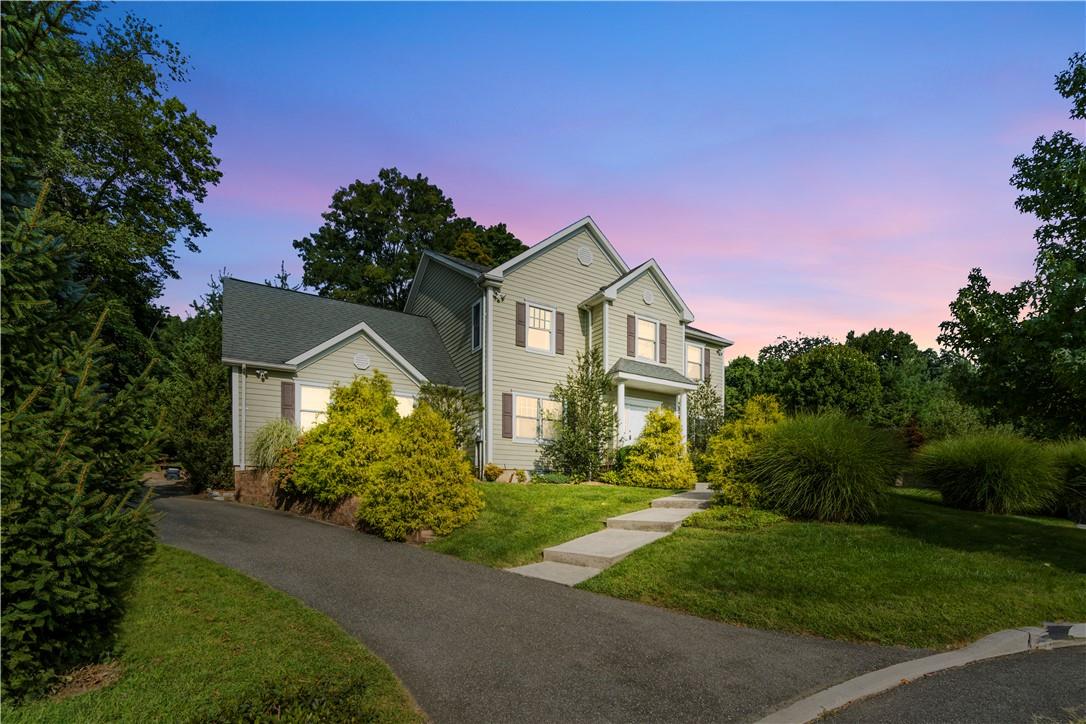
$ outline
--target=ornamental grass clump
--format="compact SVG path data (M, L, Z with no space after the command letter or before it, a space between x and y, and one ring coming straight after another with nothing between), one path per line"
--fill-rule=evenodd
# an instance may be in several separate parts
M624 461L619 477L619 482L624 485L655 488L682 489L694 487L696 475L682 439L681 423L676 414L667 408L659 407L649 412L642 434L636 444L632 446Z
M298 439L300 433L297 427L289 419L281 418L267 423L259 429L254 440L252 453L253 463L256 467L267 470L275 468L284 452L292 447Z
M1003 514L1037 512L1053 504L1059 491L1060 482L1054 457L1045 446L1013 432L1001 430L990 431L950 438L926 445L919 450L914 461L915 475L920 482L939 489L945 504L961 509Z
M708 473L707 478L711 488L718 491L718 502L730 505L753 506L758 502L759 488L749 477L749 463L755 447L775 425L785 420L776 397L769 395L755 395L746 402L741 417L724 424L710 440L704 457L708 463Z
M761 489L760 505L791 517L832 522L863 522L876 518L885 488L892 483L905 464L907 454L903 443L889 432L873 429L840 413L832 412L813 415L801 415L776 425L755 448L749 463L749 479Z
M357 519L367 528L390 540L402 540L414 532L430 528L437 535L444 535L476 518L484 507L482 497L475 483L470 465L458 446L449 423L424 402L399 423L397 433L387 455L373 466L368 484L359 495Z
M1074 440L1051 444L1050 449L1061 483L1061 487L1051 511L1056 514L1080 522L1086 522L1086 437Z

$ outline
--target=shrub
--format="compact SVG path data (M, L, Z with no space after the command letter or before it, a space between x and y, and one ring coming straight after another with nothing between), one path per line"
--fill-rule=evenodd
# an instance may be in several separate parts
M571 482L572 478L570 476L557 472L545 472L534 474L531 479L533 483L565 484Z
M1042 510L1054 502L1059 486L1059 480L1053 456L1044 446L1010 431L994 430L956 437L925 445L915 456L914 472L919 480L940 490L944 503L957 508L995 513L1024 513Z
M567 373L565 381L555 386L551 397L561 405L561 414L555 425L554 439L542 442L541 455L544 467L573 475L581 479L594 479L607 464L617 422L615 406L611 399L612 389L612 375L605 370L601 349L595 346L586 354L578 352L575 364Z
M612 470L617 473L621 473L630 454L633 448L633 445L626 445L618 448L615 452L612 466Z
M349 385L333 389L325 421L307 431L305 444L299 447L293 473L284 488L288 492L303 495L324 504L333 504L352 494L359 494L368 485L373 467L388 457L399 417L390 381L381 373L376 371L372 377L359 376Z
M902 441L889 432L875 430L838 412L802 415L775 425L755 448L749 464L750 479L761 488L761 505L791 517L841 522L870 520L877 515L880 498L905 464L906 452Z
M410 416L402 420L388 455L374 464L369 484L360 492L357 519L368 528L391 540L400 540L417 531L428 529L439 535L444 535L476 518L484 506L482 497L475 483L469 464L458 447L449 424L427 404L417 406Z
M448 422L459 447L467 454L472 455L475 449L476 428L483 409L482 399L479 395L468 393L464 389L430 383L426 383L421 386L418 397L418 404L427 403Z
M707 477L712 489L719 491L719 501L729 505L752 506L757 502L758 488L749 478L747 468L756 443L762 439L768 430L784 419L778 401L772 395L756 395L747 400L741 418L725 423L717 434L710 440L705 457L709 471Z
M499 477L503 474L504 470L502 467L494 463L486 463L483 473L485 480L492 482L497 481Z
M878 367L859 350L841 344L831 344L818 347L788 359L784 366L781 388L782 400L790 411L810 413L837 410L860 418L877 412L881 397L881 386Z
M941 388L917 410L916 421L925 442L933 442L951 437L981 432L985 428L980 413L975 407L961 403L949 389Z
M283 452L293 446L299 435L299 431L292 421L284 418L280 418L267 423L259 429L254 439L252 455L254 466L268 470L276 467L279 458Z
M697 512L687 518L683 522L683 526L711 530L745 531L759 529L787 519L783 516L772 511L726 505L721 505Z
M638 441L629 452L619 475L622 484L633 486L677 489L693 487L696 476L682 440L681 423L676 414L667 408L659 407L648 413L644 429Z
M1086 522L1086 438L1052 444L1050 449L1061 483L1060 489L1052 512L1079 522Z
M523 484L528 482L528 475L526 471L519 469L515 471L514 476L516 482Z
M601 482L610 485L621 485L622 483L620 473L615 470L611 470L601 473L599 482Z

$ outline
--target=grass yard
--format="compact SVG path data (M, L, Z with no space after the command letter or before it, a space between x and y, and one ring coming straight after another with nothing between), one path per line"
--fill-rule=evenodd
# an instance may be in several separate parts
M601 529L605 518L648 507L653 499L671 494L675 491L626 487L583 485L480 483L487 505L477 520L445 537L430 543L429 548L464 559L496 567L509 567L539 561L542 549Z
M965 512L942 506L935 492L905 489L891 491L878 522L865 525L782 521L768 515L762 527L734 524L710 512L702 527L684 526L670 536L640 550L602 574L581 584L581 588L741 625L892 645L941 648L960 645L997 630L1052 620L1086 620L1086 533L1067 521Z
M119 636L120 652L116 683L65 698L44 699L18 708L3 705L4 722L188 722L278 720L320 720L386 722L419 722L425 720L391 670L327 618L289 597L251 579L198 556L162 545L137 585Z

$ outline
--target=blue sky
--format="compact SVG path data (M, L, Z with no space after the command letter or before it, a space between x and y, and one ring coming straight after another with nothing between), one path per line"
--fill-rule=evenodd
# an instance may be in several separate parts
M1010 161L1040 135L1061 127L1086 135L1052 87L1052 78L1086 42L1086 3L785 4L136 4L114 7L148 17L192 58L191 81L173 90L220 131L215 143L225 177L202 209L213 230L199 255L181 254L181 280L169 284L164 302L180 312L218 268L252 280L272 276L282 260L301 278L291 241L317 229L333 190L391 165L427 175L453 198L459 212L486 223L502 222L531 244L586 214L591 214L631 264L655 256L682 292L703 326L735 339L738 352L753 353L780 334L823 333L842 338L848 330L894 325L930 345L970 267L982 266L1002 288L1031 274L1033 222L1014 211Z

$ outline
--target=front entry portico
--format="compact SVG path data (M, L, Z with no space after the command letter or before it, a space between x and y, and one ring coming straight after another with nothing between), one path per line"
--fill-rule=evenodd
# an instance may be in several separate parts
M631 444L637 440L643 430L648 413L657 407L666 406L677 414L682 424L682 432L684 443L686 439L686 394L697 387L694 383L673 369L645 362L623 359L618 361L612 369L616 386L617 442L619 446Z

